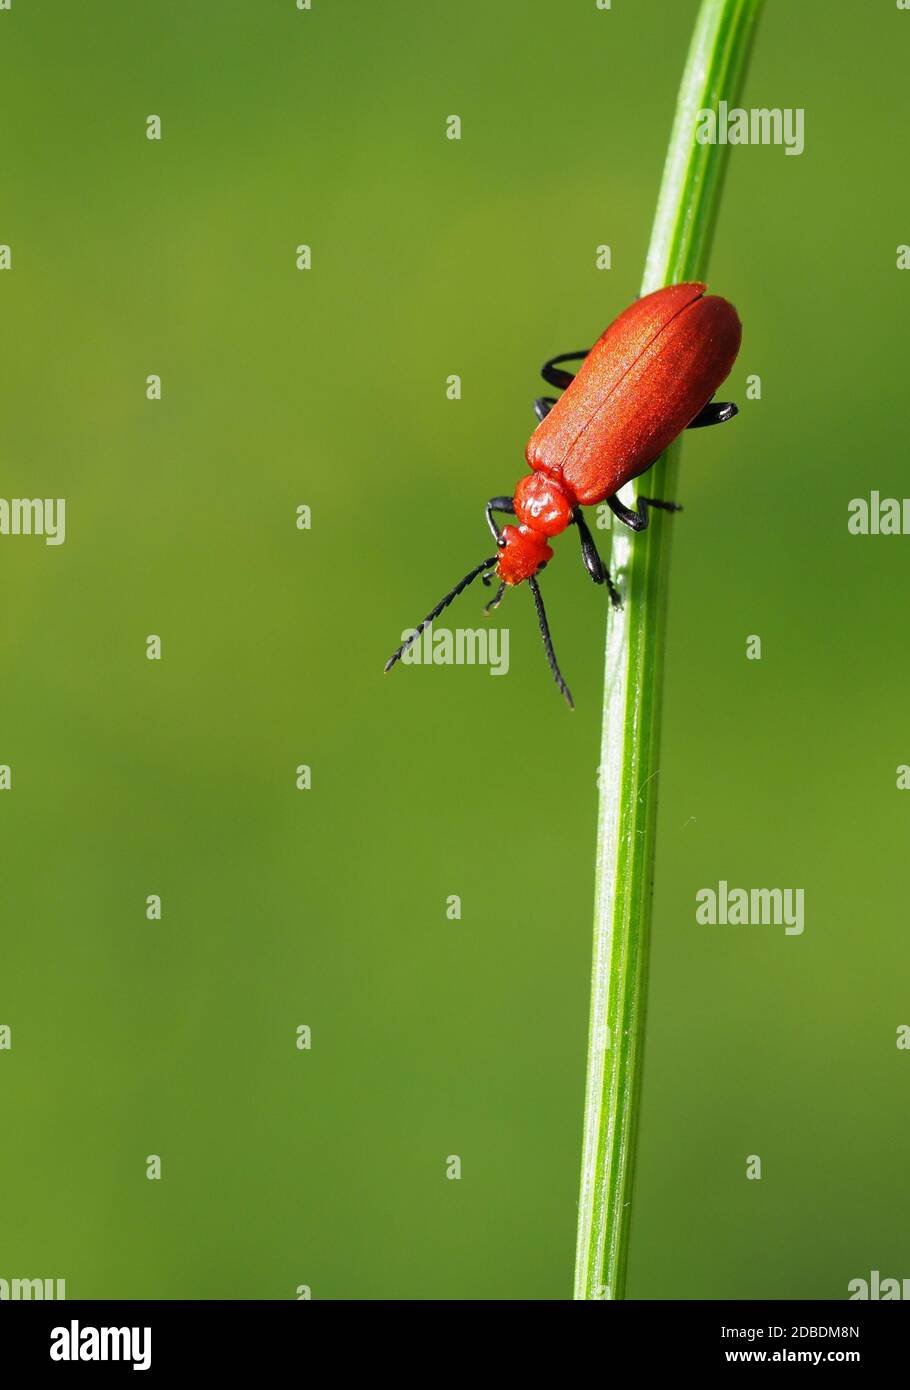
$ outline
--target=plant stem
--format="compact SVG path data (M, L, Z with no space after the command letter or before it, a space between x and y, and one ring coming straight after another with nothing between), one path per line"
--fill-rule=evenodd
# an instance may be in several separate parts
M641 1072L654 849L662 672L666 612L665 591L673 519L659 516L633 540L617 526L612 547L612 570L628 576L624 609L608 617L596 864L594 948L575 1288L576 1299L619 1299L624 1296ZM696 142L697 113L723 101L736 105L762 0L702 0L681 85L641 292L704 276L720 197L727 146ZM680 446L677 442L647 474L647 496L674 498ZM635 485L628 485L622 499L634 506Z

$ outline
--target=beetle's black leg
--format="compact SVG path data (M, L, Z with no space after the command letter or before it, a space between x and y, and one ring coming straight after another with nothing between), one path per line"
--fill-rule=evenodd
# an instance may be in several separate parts
M548 397L540 397L535 399L534 404L534 411L538 421L542 421L556 403L556 398Z
M555 654L540 590L536 580L532 575L528 581L533 595L541 633L549 666L558 688L566 700L570 708L574 709L574 703L571 694L562 676Z
M514 503L511 497L498 496L490 499L485 508L485 516L492 535L498 546L502 544L501 533L492 516L493 511L514 515Z
M547 383L560 389L566 389L574 379L574 374L559 369L559 364L570 361L578 361L583 360L591 349L585 349L561 354L548 360L541 369L541 375Z
M583 561L588 572L595 583L600 584L605 583L606 570L597 550L594 540L579 506L573 509L573 520L577 527L581 545Z
M655 508L671 512L677 512L683 509L681 505L668 501L640 496L637 499L637 512L624 505L616 495L606 499L608 505L617 518L632 530L639 533L648 526L650 518L648 514L648 508Z
M718 402L710 401L693 419L687 427L689 429L701 428L726 422L738 414L738 408L733 402Z
M606 584L614 608L621 608L622 600L611 579L608 568L603 562L597 550L595 542L580 508L576 507L573 512L573 520L577 526L581 544L583 561L593 581L598 584Z
M493 598L484 608L484 615L488 616L492 611L498 607L503 597L506 587L504 580L499 585L496 593ZM489 580L484 575L484 582L489 584Z

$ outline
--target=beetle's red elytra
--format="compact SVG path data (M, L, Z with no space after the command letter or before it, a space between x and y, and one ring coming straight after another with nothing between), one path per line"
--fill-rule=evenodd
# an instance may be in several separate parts
M741 324L735 308L723 298L707 294L703 282L667 286L632 303L605 331L590 350L560 354L542 367L543 379L564 391L558 399L543 396L534 402L539 423L527 445L526 458L532 472L520 479L512 497L493 497L486 506L486 516L498 553L474 568L435 607L390 658L384 669L390 670L421 632L479 575L487 585L495 574L500 587L486 612L497 606L506 588L528 581L532 591L548 660L555 682L571 707L573 701L557 664L536 576L553 555L549 541L574 523L580 536L583 561L594 582L605 585L615 606L621 602L580 509L606 500L614 514L635 532L649 525L649 508L678 511L676 503L638 496L636 511L625 506L616 495L627 482L645 472L683 430L723 423L738 413L735 404L713 402L714 394L732 369L741 344ZM518 524L498 529L492 513L514 513ZM575 377L560 367L561 362L584 359Z

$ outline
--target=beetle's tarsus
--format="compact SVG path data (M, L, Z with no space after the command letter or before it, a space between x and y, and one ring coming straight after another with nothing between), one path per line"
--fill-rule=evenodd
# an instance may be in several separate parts
M711 401L697 414L686 428L691 429L702 428L724 423L735 417L739 413L737 404L730 402L717 402Z
M648 506L671 512L680 512L684 509L682 504L678 504L674 502L640 496L639 495L638 502L645 502Z
M615 495L606 499L607 504L620 521L636 533L647 528L650 522L649 507L671 512L683 511L681 504L639 495L637 499L637 510L633 510L620 501L619 496Z
M506 586L504 582L500 582L500 584L495 595L484 607L483 612L485 617L489 617L492 611L498 608L502 600Z

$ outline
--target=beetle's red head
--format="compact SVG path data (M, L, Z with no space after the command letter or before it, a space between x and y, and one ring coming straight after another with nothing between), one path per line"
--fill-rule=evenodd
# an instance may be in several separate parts
M502 531L502 541L496 571L500 579L509 586L518 585L535 574L542 565L552 558L553 552L542 534L524 525L517 527L508 524Z

